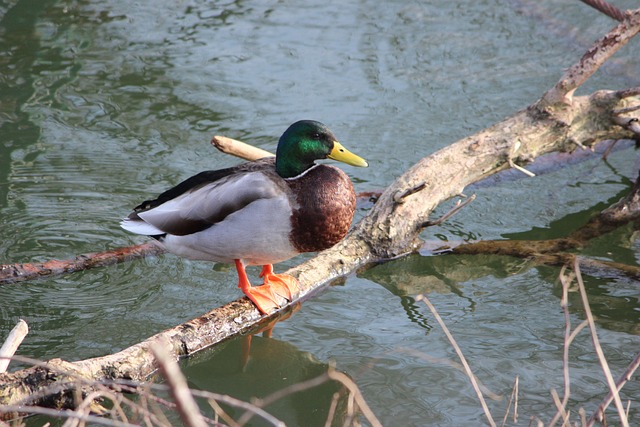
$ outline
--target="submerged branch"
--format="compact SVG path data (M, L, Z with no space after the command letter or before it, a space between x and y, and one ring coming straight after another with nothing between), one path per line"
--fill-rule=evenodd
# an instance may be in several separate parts
M640 174L630 193L620 200L593 217L583 226L573 232L565 238L534 241L503 240L483 241L462 244L452 247L446 246L435 248L436 252L449 252L454 254L477 255L491 254L530 259L537 263L557 266L568 265L578 262L583 268L592 269L615 269L628 276L636 279L640 278L640 267L607 261L581 257L567 251L580 249L594 239L629 223L637 223L640 219Z
M138 258L149 255L156 255L165 251L153 242L148 242L143 244L111 250L103 252L78 255L74 259L66 260L52 260L41 263L14 264L0 265L0 284L8 284L40 278L46 276L51 276L64 274L96 267L102 267Z

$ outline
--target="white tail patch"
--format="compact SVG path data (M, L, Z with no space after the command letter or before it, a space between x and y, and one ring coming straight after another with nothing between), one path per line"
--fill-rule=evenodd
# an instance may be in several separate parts
M156 235L161 235L166 233L150 224L140 220L134 220L126 218L119 224L122 228L130 232L138 234L151 236Z

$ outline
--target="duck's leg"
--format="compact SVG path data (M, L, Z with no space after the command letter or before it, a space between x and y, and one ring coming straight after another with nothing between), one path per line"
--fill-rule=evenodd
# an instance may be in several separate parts
M264 266L259 276L264 279L264 284L269 285L274 293L290 301L292 301L299 293L299 284L297 279L292 276L284 274L275 274L273 271L273 267L270 263Z
M235 264L239 278L239 284L238 286L242 291L254 304L262 314L268 314L274 310L278 310L280 307L276 300L276 297L270 286L265 281L265 285L256 287L252 287L247 277L244 265L241 260L236 259Z

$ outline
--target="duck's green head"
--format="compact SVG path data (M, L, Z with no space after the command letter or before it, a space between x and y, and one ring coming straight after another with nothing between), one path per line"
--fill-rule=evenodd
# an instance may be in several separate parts
M280 138L276 154L276 172L284 178L290 178L299 175L314 165L314 161L328 158L346 163L354 166L367 167L368 163L362 158L352 153L342 146L330 130L322 123L310 120L302 120L291 125Z

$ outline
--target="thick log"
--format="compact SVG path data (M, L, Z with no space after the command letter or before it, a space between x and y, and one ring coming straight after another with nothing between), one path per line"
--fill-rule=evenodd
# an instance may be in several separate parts
M607 139L627 139L637 137L627 125L632 119L620 121L618 111L628 111L631 104L638 105L637 88L624 91L600 91L589 96L573 97L578 78L569 78L568 83L559 82L542 100L489 128L455 143L421 160L402 175L384 191L367 216L358 223L342 242L287 272L300 280L300 298L290 303L291 307L336 278L350 274L366 264L396 257L412 252L421 246L419 235L428 221L430 214L441 202L460 194L467 185L510 167L510 163L525 164L540 155L554 151L569 151ZM280 316L282 312L263 317L246 298L242 298L114 354L70 363L58 359L50 361L48 367L35 367L12 373L0 374L0 405L39 401L53 393L42 392L43 387L59 390L60 384L76 376L96 380L130 379L142 380L157 368L151 348L159 339L166 340L169 354L174 358L186 356L236 335L244 333ZM573 69L590 76L596 68L640 30L640 9L631 14L591 49ZM37 398L29 397L38 390ZM596 50L598 61L591 60L595 57Z

